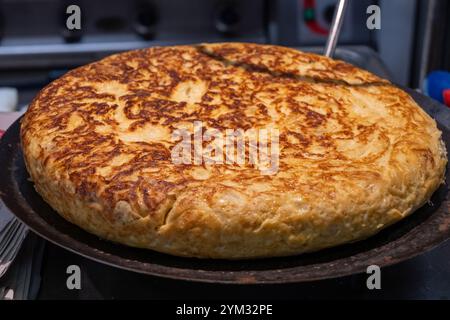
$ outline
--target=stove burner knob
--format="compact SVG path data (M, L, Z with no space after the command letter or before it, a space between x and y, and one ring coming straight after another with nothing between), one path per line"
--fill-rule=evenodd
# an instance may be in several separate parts
M145 3L140 5L137 10L137 13L134 25L134 29L138 35L147 40L153 39L155 35L156 31L156 27L158 20L157 8L153 4L149 3Z
M220 8L217 12L215 20L215 27L217 31L225 35L233 35L238 31L238 27L241 20L239 14L236 10L234 6L231 5L227 5Z

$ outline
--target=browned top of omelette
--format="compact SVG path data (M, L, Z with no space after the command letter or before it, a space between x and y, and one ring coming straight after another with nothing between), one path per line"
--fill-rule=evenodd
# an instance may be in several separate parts
M374 75L343 62L278 46L233 43L167 47L158 47L117 54L71 71L42 90L32 103L22 122L21 132L26 164L38 191L50 205L68 220L101 237L131 245L184 256L238 258L286 255L315 250L367 237L409 214L428 200L442 181L447 158L436 124L405 92ZM244 164L173 164L171 152L177 142L171 137L175 130L184 129L193 133L195 121L201 121L204 129L213 128L223 133L228 129L277 129L279 133L279 160L277 172L263 175L257 163L249 163L248 153Z

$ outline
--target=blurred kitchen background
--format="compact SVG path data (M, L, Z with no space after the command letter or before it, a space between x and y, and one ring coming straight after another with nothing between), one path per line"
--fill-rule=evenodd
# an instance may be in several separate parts
M91 0L77 1L55 0L0 0L0 86L18 89L18 108L28 103L39 89L71 68L95 60L114 52L151 46L201 42L238 41L279 44L320 53L324 45L337 0L119 0ZM397 83L409 87L420 88L425 77L432 70L450 70L450 0L350 0L336 56L388 78ZM81 30L69 31L66 27L66 7L76 3L81 9ZM366 27L367 7L374 4L381 7L381 30L370 30ZM14 93L7 91L9 99L14 99Z

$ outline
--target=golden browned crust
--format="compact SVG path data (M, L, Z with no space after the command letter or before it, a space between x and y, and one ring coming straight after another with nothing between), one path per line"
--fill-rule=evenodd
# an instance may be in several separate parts
M378 77L343 62L282 47L250 44L225 43L191 46L159 47L122 53L74 70L44 88L33 101L22 122L21 133L26 165L38 191L48 203L66 219L103 238L133 246L184 256L223 258L245 258L289 255L315 250L365 238L408 215L427 201L442 182L447 158L437 125L406 93ZM253 165L174 165L169 154L174 144L170 137L175 128L186 127L200 119L206 127L224 129L276 127L280 130L280 169L275 175L263 175Z

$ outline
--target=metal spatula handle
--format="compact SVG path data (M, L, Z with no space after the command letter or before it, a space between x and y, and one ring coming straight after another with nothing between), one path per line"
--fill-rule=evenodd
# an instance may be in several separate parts
M339 0L338 6L335 11L330 31L326 45L324 55L328 57L333 57L342 26L347 5L348 5L348 0Z

